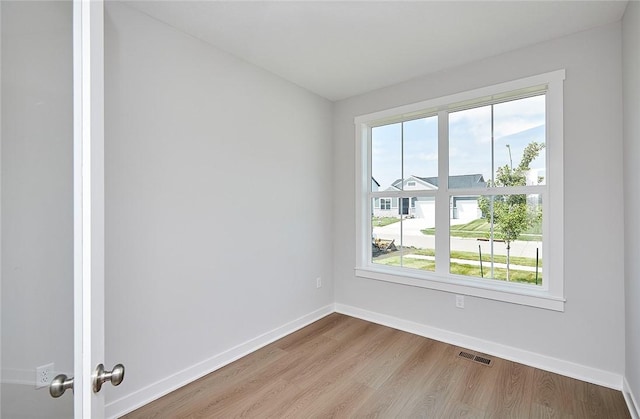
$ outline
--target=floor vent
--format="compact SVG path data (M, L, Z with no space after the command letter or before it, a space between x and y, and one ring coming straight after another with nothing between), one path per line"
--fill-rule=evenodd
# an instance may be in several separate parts
M492 360L487 358L479 356L475 356L474 361L477 362L481 363L485 365L490 366L492 361L490 361Z
M488 358L472 354L467 352L461 351L458 356L487 366L491 366L492 362L492 360Z

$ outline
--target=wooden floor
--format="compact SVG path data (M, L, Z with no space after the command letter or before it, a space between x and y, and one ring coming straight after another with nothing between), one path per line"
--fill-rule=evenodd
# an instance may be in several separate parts
M125 418L305 418L309 417L448 418L614 418L631 418L621 392L492 357L492 365L488 366L460 357L459 352L468 350L339 314L332 314L221 369L129 414Z

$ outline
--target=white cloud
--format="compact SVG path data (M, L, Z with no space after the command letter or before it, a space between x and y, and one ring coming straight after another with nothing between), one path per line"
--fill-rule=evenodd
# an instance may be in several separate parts
M436 153L419 153L419 154L414 157L418 160L425 161L437 161L438 159L438 154Z
M491 105L452 113L449 117L449 153L451 173L456 174L482 173L486 179L492 178L491 169ZM504 145L510 145L514 165L519 163L525 146L532 141L544 141L544 130L538 131L533 128L543 127L545 122L545 96L537 96L493 105L495 146L494 153L496 167L509 163L508 149ZM430 171L437 171L438 154L437 149L437 121L434 117L405 123L404 136L405 170L419 176L431 176ZM401 155L401 128L400 123L374 128L374 141L372 153L376 179L383 184L392 182L400 177ZM537 167L544 166L544 150L534 163Z

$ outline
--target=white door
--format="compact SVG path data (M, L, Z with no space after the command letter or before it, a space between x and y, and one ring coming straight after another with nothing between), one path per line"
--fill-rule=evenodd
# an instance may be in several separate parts
M101 368L104 362L104 110L103 63L104 13L102 0L74 0L74 130L74 182L75 246L74 263L75 267L74 284L74 418L104 418L104 395L99 391L102 381L96 386L96 373L102 378L116 379L116 385L124 377L118 372L112 377Z
M1 65L0 210L1 247L0 308L0 418L104 418L104 396L94 390L97 365L104 362L104 291L103 84L103 1L51 1L31 2L1 0L0 6ZM100 377L117 382L121 375L107 372ZM63 394L54 399L55 390ZM73 391L61 392L72 385Z

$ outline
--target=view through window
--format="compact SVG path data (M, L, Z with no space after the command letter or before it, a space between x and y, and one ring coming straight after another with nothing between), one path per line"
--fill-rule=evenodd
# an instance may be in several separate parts
M449 275L539 285L543 285L543 204L547 191L546 146L546 95L544 91L531 96L511 98L435 113L421 117L370 127L370 205L371 263L375 265L441 273Z

